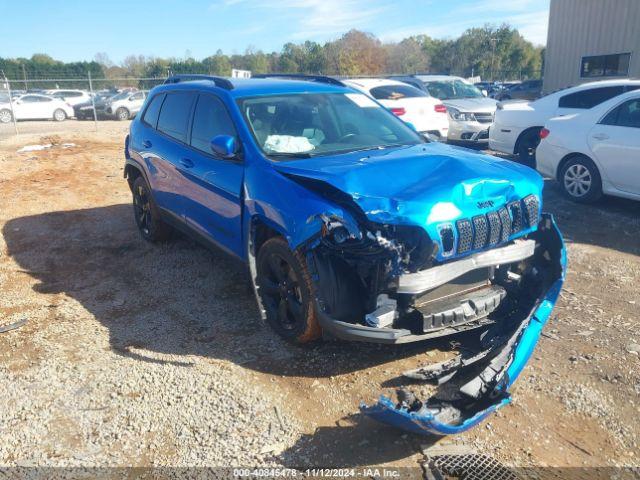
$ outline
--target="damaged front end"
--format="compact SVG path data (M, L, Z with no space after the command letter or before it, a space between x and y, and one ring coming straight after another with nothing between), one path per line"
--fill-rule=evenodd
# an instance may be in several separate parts
M539 213L539 203L529 207L526 197L517 208L502 208L495 213L498 228L494 228L491 211L485 216L486 222L473 218L470 239L464 236L466 225L458 222L451 238L456 254L448 260L441 250L449 248L447 232L440 232L440 242L432 242L423 229L407 226L385 226L359 219L366 228L358 229L332 217L323 217L323 228L319 239L306 248L308 264L315 280L319 320L325 332L338 338L383 343L404 343L468 332L461 341L460 354L452 360L404 373L409 379L437 384L437 391L429 399L419 399L409 392L399 392L397 403L384 396L373 406L362 405L361 411L375 419L415 433L444 435L461 432L475 425L492 412L510 401L508 390L528 360L559 294L564 278L566 255L562 238L551 215ZM466 249L467 255L458 255Z
M363 412L377 420L420 434L453 434L472 427L496 409L510 401L508 389L527 362L559 294L565 274L566 256L563 241L552 217L541 210L542 179L527 168L483 157L466 158L463 151L454 157L449 155L409 164L417 171L414 179L395 175L388 186L373 173L389 171L385 161L364 158L344 172L331 165L316 173L309 168L288 168L284 175L339 208L309 216L306 225L320 225L320 232L295 246L305 259L314 284L316 315L325 335L347 340L392 344L406 343L455 335L460 355L448 361L404 373L407 378L437 385L431 398L418 398L408 392L400 392L397 403L383 396L375 406L361 406Z
M535 243L533 255L517 263L502 264L496 268L495 282L507 291L506 299L487 317L495 321L491 326L463 344L460 354L452 360L404 373L410 379L435 383L438 387L436 393L428 399L419 399L409 392L399 391L397 404L384 395L374 406L361 405L362 412L377 420L414 433L445 435L463 432L480 422L491 413L512 400L508 390L527 363L559 295L564 279L566 264L566 254L562 238L551 215L543 214L537 230L527 237Z

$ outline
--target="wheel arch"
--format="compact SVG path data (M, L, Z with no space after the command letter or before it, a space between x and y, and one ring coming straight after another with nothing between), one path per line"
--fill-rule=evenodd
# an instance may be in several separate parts
M260 247L268 240L275 237L281 237L286 240L286 236L276 225L259 215L255 215L251 217L247 234L247 262L254 294L257 302L260 315L263 321L266 321L266 311L263 304L257 289L257 258Z
M595 166L601 178L602 178L602 173L597 163L589 156L583 153L579 152L573 152L564 156L559 162L555 173L555 177L556 181L561 182L560 174L565 165L572 159L582 157L586 158L592 162Z
M141 176L144 177L145 181L150 185L148 179L144 170L138 163L133 160L127 159L124 169L124 178L127 180L130 190L132 190L133 184L137 178Z
M515 143L514 146L513 155L517 154L520 146L520 143L525 136L526 135L534 131L540 132L539 131L543 128L545 127L542 126L532 126L534 127L529 127L525 129L519 134Z

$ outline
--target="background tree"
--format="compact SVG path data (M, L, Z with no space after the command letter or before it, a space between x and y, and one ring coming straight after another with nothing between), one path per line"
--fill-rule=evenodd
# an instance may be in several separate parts
M321 44L316 42L286 43L279 52L266 53L251 46L242 54L227 55L220 50L202 60L194 59L188 49L182 58L163 58L129 55L119 64L114 64L105 52L96 53L93 62L60 62L43 53L36 53L30 58L0 59L0 67L11 80L19 81L18 88L52 87L52 83L37 83L36 79L86 78L89 70L93 77L109 79L97 85L127 85L145 88L155 85L158 81L138 82L135 78L163 78L169 73L199 73L229 76L232 68L250 70L255 73L276 72L307 73L351 76L425 72L456 74L464 77L479 76L486 80L503 80L540 78L543 65L544 49L531 44L514 28L504 24L499 26L491 25L468 29L456 39L434 39L426 35L416 35L397 42L382 43L374 35L357 30L351 30L335 40ZM86 82L78 82L77 87L87 88ZM114 80L131 77L131 81Z

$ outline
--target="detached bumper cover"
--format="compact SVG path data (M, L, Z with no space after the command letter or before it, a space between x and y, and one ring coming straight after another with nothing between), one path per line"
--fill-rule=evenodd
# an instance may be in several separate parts
M440 385L459 375L465 377L458 392L469 395L475 399L469 407L459 411L457 415L441 414L448 406L440 400L440 405L427 407L430 399L420 408L412 408L406 403L395 404L390 398L383 396L373 406L361 405L361 412L379 421L417 434L428 435L446 435L464 432L482 421L490 414L511 401L508 390L520 374L533 352L543 327L547 321L559 296L564 281L566 269L566 252L562 238L551 215L543 214L538 241L546 243L546 253L555 265L554 272L546 284L546 288L525 317L515 328L508 328L509 332L493 333L494 344L485 350L466 357L461 356L434 369L422 369L422 378L432 380L438 377Z

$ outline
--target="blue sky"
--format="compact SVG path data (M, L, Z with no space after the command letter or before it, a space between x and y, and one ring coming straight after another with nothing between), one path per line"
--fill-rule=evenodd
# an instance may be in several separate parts
M546 41L549 0L253 0L193 0L189 1L149 0L126 1L118 0L95 2L72 0L57 1L33 0L17 1L0 0L0 10L4 19L0 44L0 57L29 57L34 53L47 53L57 59L68 61L92 59L97 52L105 52L117 63L130 53L166 57L183 57L188 52L197 59L213 54L218 48L227 53L242 53L248 46L266 51L279 50L285 42L300 42L308 39L320 42L334 39L354 27L374 34L384 41L394 41L416 34L427 34L436 38L454 38L470 27L506 22L520 29L525 38L542 46Z

